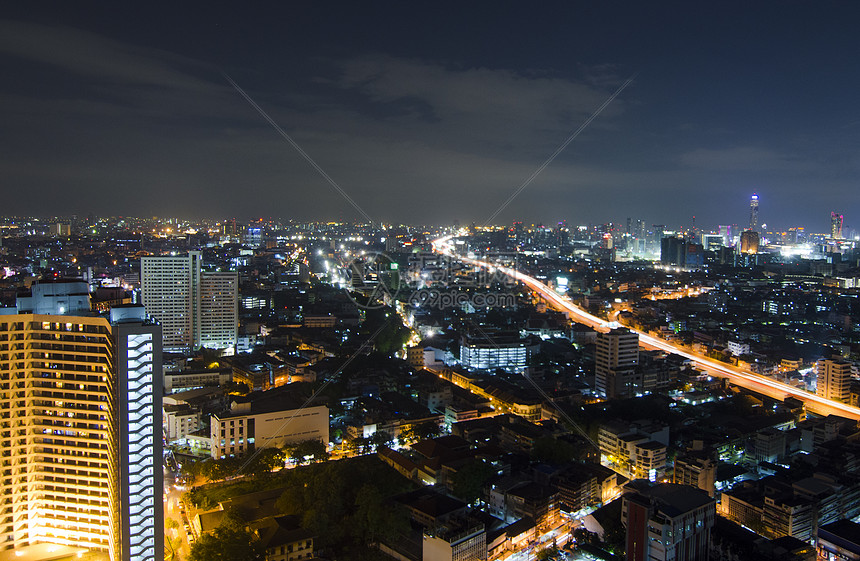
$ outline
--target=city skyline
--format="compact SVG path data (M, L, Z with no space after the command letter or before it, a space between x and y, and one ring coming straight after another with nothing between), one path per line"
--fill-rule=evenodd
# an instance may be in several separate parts
M15 7L0 24L0 63L14 79L1 90L7 127L0 163L11 213L162 215L167 201L173 214L191 216L259 216L259 208L301 220L361 221L362 217L231 86L222 73L233 79L374 221L424 223L484 223L525 180L632 75L634 79L493 222L589 223L632 217L665 224L744 224L752 191L762 198L760 221L780 230L799 224L826 233L829 213L856 215L858 158L852 147L858 128L849 94L857 78L840 60L857 42L848 23L857 9L843 4L789 5L768 2L751 8L737 4L718 7L549 5L541 14L525 8L471 6L453 13L440 9L417 15L398 5L268 8L254 14L177 7L165 19L160 12L125 15L68 8Z

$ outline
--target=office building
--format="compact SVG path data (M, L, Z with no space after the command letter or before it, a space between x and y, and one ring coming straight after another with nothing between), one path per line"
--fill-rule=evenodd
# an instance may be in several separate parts
M118 307L109 318L88 313L89 306L75 296L87 290L83 281L56 281L34 285L33 295L25 298L22 307L55 312L0 315L0 411L0 443L4 452L2 478L0 482L0 553L13 550L16 556L43 556L46 550L81 554L89 550L108 552L112 560L159 560L163 557L161 407L160 365L160 328L146 319L141 306Z
M426 561L485 561L487 557L486 533L484 524L476 519L466 518L452 518L444 524L425 530L422 546L422 558Z
M710 535L716 515L715 501L703 491L684 485L666 483L625 495L622 500L622 522L626 529L627 559L631 561L699 561L709 559Z
M625 328L616 328L607 333L598 333L596 341L595 382L597 394L609 398L635 396L642 384L641 375L638 371L639 355L638 335Z
M746 230L741 233L740 240L740 252L743 254L756 254L759 250L760 237L758 232L754 230Z
M185 352L204 347L221 349L235 347L238 335L238 274L234 272L202 272L202 256L200 251L191 251L185 256L170 256L142 257L141 262L141 290L142 302L146 309L162 325L164 350Z
M532 353L536 351L536 346L520 338L518 334L512 333L491 334L479 333L464 336L461 341L460 352L460 361L463 366L470 369L495 371L493 370L500 369L512 372L522 372L525 368Z
M694 269L701 268L704 263L704 249L702 245L681 239L675 236L663 237L661 243L661 264L668 266L675 266L690 269Z
M141 561L145 560L160 561L163 557L163 508L161 497L163 489L162 444L161 329L147 319L143 307L138 305L112 307L110 318L113 338L114 368L109 404L109 413L113 430L112 447L118 454L109 456L114 460L110 473L115 478L112 485L115 495L112 506L115 559Z
M836 240L843 239L843 215L839 214L835 212L831 212L831 238Z
M666 472L668 432L668 427L630 427L623 424L609 423L600 426L598 430L598 444L600 449L602 465L629 479L646 479L653 482Z
M849 403L851 376L851 363L841 360L823 359L816 364L817 378L816 395L844 403Z
M201 311L200 328L200 346L215 349L224 349L234 347L236 343L238 334L238 274L234 272L202 272L200 282Z
M722 245L725 247L731 247L733 243L732 229L732 225L718 225L718 233L723 241Z

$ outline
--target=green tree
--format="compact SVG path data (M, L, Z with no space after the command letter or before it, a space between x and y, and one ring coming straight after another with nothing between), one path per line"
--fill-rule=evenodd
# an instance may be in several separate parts
M300 464L304 462L306 458L310 457L312 462L317 462L326 460L329 456L326 445L319 440L312 439L300 442L294 445L289 448L289 457Z
M384 510L382 506L383 497L378 488L370 484L365 484L359 489L355 501L355 513L353 517L354 524L352 529L356 538L363 538L370 542L375 542L378 538L384 524Z
M182 538L180 537L171 538L170 536L165 535L164 540L164 557L165 561L178 561L180 557L179 556L180 549L182 545Z
M188 561L262 561L265 557L264 547L258 540L255 534L246 529L240 529L229 527L220 527L215 529L211 535L207 534L202 535L191 547Z
M577 451L575 447L569 443L550 436L544 436L535 441L531 451L531 456L537 461L555 465L565 464L570 462L576 457Z
M600 540L598 535L594 533L590 532L584 528L577 528L573 534L577 544L597 544Z
M249 474L258 475L270 474L275 469L284 467L284 462L286 458L286 453L282 450L276 447L269 447L258 451L244 471Z
M488 463L478 459L474 459L465 465L454 474L452 478L452 493L465 502L471 504L480 497L483 487L496 473L494 468Z
M384 496L379 488L375 484L367 483L359 489L354 502L354 514L351 519L353 535L358 541L372 544L382 539L391 539L395 537L401 532L406 530L407 522L407 516L395 508L384 504Z
M626 549L626 530L620 521L614 521L605 528L603 540L605 548L611 552L619 555L623 555Z
M370 445L370 440L366 438L361 437L353 438L347 440L347 447L349 451L353 454L365 454Z
M401 430L399 438L400 441L408 444L412 444L419 441L436 437L441 435L442 431L438 424L432 421L428 421L417 425L409 425Z
M553 546L542 549L537 552L536 557L537 561L548 561L557 559L561 556L559 550L557 546L553 545Z
M393 441L391 434L386 431L376 431L370 438L370 443L374 448L378 448L380 446L390 446Z

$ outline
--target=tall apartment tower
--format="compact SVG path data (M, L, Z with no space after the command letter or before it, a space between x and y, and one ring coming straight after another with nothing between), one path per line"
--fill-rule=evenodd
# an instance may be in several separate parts
M200 335L199 342L201 347L221 349L234 347L236 343L238 334L238 272L202 272L200 279Z
M824 359L817 362L817 385L816 394L825 398L845 403L849 403L851 375L851 363L841 360L836 360Z
M141 297L144 307L161 324L163 333L163 348L168 351L186 351L199 348L199 339L201 312L199 295L202 254L198 251L190 251L187 256L162 256L141 258Z
M113 448L119 452L110 472L112 476L111 486L115 496L112 513L112 536L114 560L131 560L160 561L163 557L163 507L161 496L163 491L162 408L161 328L147 320L144 308L138 305L114 306L110 312L114 351L114 372L110 404Z
M16 557L27 554L37 558L49 551L71 554L92 550L108 552L112 560L160 560L163 556L161 413L160 357L160 327L146 319L141 306L118 307L113 320L90 313L77 296L87 285L79 280L34 284L33 296L22 299L22 307L34 307L45 312L53 298L56 313L0 313L0 442L3 470L0 480L0 557L13 550ZM149 348L130 334L153 341Z
M754 193L751 198L750 203L750 222L749 227L751 230L758 231L758 211L759 203L758 196Z
M598 333L596 343L596 362L595 369L596 387L598 394L608 398L635 396L636 392L642 385L642 376L638 371L639 353L638 335L625 328L616 328L607 333Z
M187 256L172 256L142 257L141 262L141 284L142 302L148 313L161 323L164 337L163 346L165 350L186 352L203 346L213 348L226 348L235 346L238 334L238 274L234 272L202 272L202 254L198 251L190 251Z
M835 212L831 212L831 239L843 239L843 215L839 214Z

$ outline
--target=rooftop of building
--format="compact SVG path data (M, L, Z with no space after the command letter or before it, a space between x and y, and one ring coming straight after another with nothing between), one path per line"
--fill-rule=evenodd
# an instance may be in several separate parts
M640 495L657 501L662 512L673 518L715 502L706 492L690 486L671 483L663 483L639 491Z
M266 549L271 549L280 546L307 540L313 539L313 534L309 531L301 527L301 521L299 516L295 515L271 517L261 520L253 526L259 536L261 543L264 544Z
M860 554L860 523L854 522L850 520L844 519L820 527L818 531L818 535L820 539L825 539L854 553Z
M467 508L467 505L461 501L447 496L427 488L421 488L396 496L395 500L410 509L421 513L429 517L436 518L444 516L461 511Z
M300 409L309 406L314 407L322 404L309 402L304 390L310 385L303 383L293 383L263 391L256 391L244 396L233 397L231 411L217 415L219 419L251 415L256 415Z

